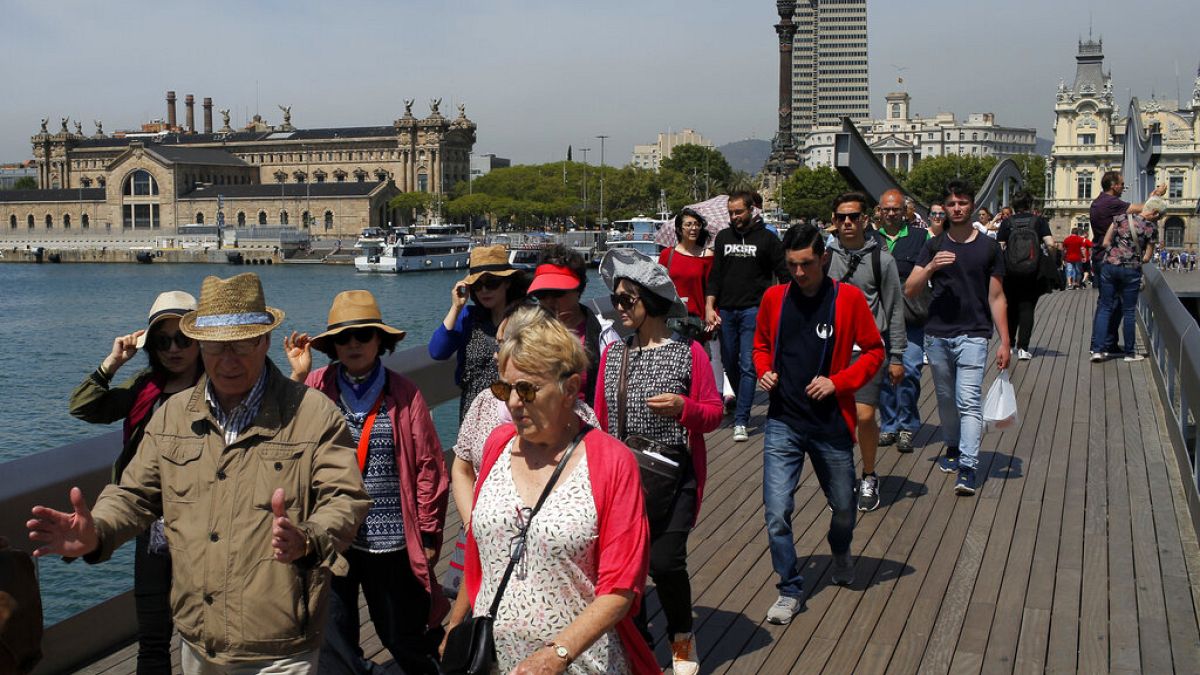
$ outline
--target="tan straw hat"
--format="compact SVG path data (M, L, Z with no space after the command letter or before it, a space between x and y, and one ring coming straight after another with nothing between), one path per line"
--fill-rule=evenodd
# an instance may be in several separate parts
M470 255L469 272L463 282L469 285L473 284L481 277L486 274L501 277L512 275L517 271L509 262L507 248L502 245L491 245L472 248Z
M139 349L143 349L146 341L154 326L165 319L182 317L189 312L196 309L196 300L191 294L181 291L168 291L158 295L149 311L147 328L137 340L135 345Z
M180 319L180 328L186 336L203 341L228 342L255 338L270 332L280 325L286 315L282 310L266 306L260 278L255 273L243 273L227 279L209 276L203 280L197 309L186 314Z
M395 336L398 341L406 335L405 331L389 326L382 321L381 313L376 300L370 292L365 290L351 290L339 293L335 298L329 311L326 331L316 336L312 341L313 348L324 352L326 339L346 330L368 327L373 327L385 333Z

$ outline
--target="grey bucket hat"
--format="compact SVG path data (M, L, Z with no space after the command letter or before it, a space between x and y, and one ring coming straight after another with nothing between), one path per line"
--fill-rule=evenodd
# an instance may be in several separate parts
M686 305L682 302L673 283L664 267L644 254L631 248L614 248L606 253L600 264L600 274L610 292L614 292L618 280L624 278L634 281L651 293L671 303L671 307L665 318L684 318L688 316Z

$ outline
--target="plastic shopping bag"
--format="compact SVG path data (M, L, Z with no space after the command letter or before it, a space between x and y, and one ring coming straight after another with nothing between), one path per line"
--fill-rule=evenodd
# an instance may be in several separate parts
M997 377L988 391L983 408L983 419L989 429L994 430L1006 430L1016 428L1019 424L1019 414L1015 394L1015 390L1009 379L1008 370L1003 370Z

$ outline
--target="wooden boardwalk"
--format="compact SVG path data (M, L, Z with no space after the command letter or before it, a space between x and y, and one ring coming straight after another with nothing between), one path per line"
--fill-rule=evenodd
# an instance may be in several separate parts
M828 512L816 479L808 469L798 490L794 531L810 593L806 609L788 626L767 625L764 615L776 596L761 505L761 433L754 433L748 443L733 444L727 426L710 435L710 481L700 521L690 540L689 561L697 620L695 626L704 673L1064 673L1194 673L1200 670L1200 550L1190 523L1149 362L1089 364L1087 357L1095 291L1058 292L1039 303L1032 362L1013 362L1022 421L1018 431L985 434L980 457L981 491L972 499L952 495L953 478L935 469L941 446L933 391L926 373L921 401L924 424L911 455L881 448L877 471L881 478L882 507L859 518L851 551L857 556L857 581L849 589L829 585ZM133 673L136 647L128 647L79 672ZM364 648L378 663L388 662L363 608ZM655 633L663 630L653 591L648 596ZM438 569L442 574L458 521L451 515L446 555ZM662 641L657 646L660 663L670 664ZM752 424L761 427L765 410L759 406Z

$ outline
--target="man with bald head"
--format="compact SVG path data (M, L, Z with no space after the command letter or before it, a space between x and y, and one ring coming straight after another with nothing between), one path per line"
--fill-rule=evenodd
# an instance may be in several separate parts
M902 360L904 375L898 384L884 383L879 396L880 430L879 446L895 445L900 452L912 452L913 439L921 424L918 405L921 373L924 357L924 317L920 309L920 302L905 297L905 328L907 343ZM906 282L930 233L907 218L909 201L899 190L891 189L879 196L882 218L879 234L895 261L901 285Z

